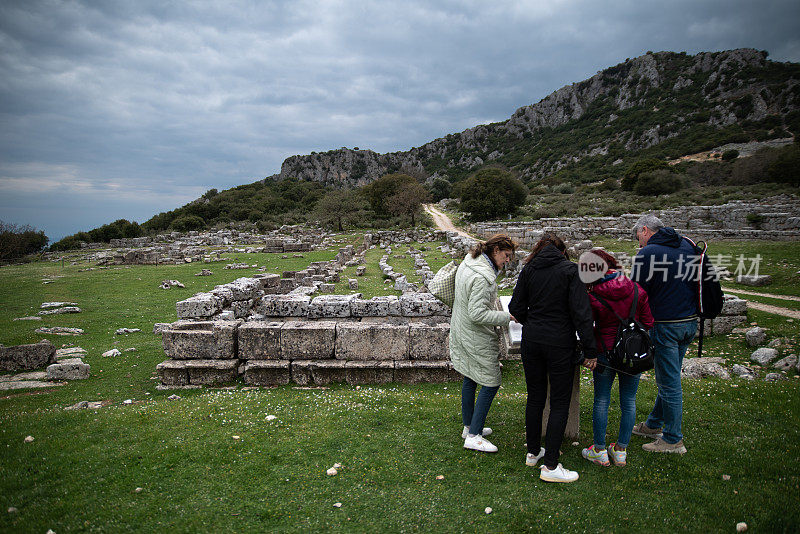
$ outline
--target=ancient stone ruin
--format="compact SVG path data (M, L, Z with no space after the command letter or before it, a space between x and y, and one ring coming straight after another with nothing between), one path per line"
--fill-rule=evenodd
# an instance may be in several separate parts
M755 202L736 201L716 206L689 206L654 211L653 213L682 234L695 239L715 240L748 239L781 240L796 240L800 235L800 204L797 198L784 195ZM564 239L581 240L601 235L629 239L633 239L631 230L636 221L642 214L625 214L618 217L600 216L542 218L535 221L523 222L491 222L475 224L472 228L475 234L485 237L498 233L506 233L523 247L531 248L544 232L554 232Z

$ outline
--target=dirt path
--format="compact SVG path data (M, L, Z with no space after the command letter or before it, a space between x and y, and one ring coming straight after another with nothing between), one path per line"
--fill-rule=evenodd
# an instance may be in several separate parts
M748 300L748 307L750 308L769 313L776 314L795 319L800 319L800 311L798 311L780 307Z
M449 231L453 231L465 237L474 237L469 234L455 227L449 217L430 204L424 204L423 206L426 212L430 214L435 224L440 230Z
M723 287L724 292L736 293L741 294L757 296L779 299L786 300L796 301L800 301L800 297L787 295L782 295L766 293L758 292L747 290L736 289L732 289L725 287Z

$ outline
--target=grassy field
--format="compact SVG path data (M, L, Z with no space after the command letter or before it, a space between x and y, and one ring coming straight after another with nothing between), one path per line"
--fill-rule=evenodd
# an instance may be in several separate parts
M172 266L129 266L85 271L87 264L38 263L0 268L0 342L9 345L49 338L57 345L72 344L87 349L92 378L49 389L0 392L0 532L125 532L402 531L487 532L531 530L549 532L734 531L737 522L746 521L751 532L797 532L800 528L800 380L791 372L780 382L753 381L685 380L684 434L689 453L684 456L649 455L640 449L644 439L633 437L627 468L600 468L580 458L580 449L591 444L591 378L584 369L581 382L581 435L578 446L566 441L561 462L580 473L580 481L567 485L548 485L537 479L538 471L524 466L524 381L519 363L504 364L504 382L487 420L500 451L495 456L465 451L460 438L460 383L418 385L246 388L240 383L227 388L157 391L154 366L164 358L159 337L152 334L152 323L175 320L175 301L258 270L223 270L224 264L239 261L277 272L304 268L309 262L334 258L334 248L282 259L280 254L229 254L226 262ZM770 245L769 270L782 270L781 253L790 263L768 291L796 295L799 246ZM750 351L742 333L706 340L703 355L725 357L727 364L748 363ZM776 315L749 311L749 322L768 328L769 338L790 337L784 355L798 350L798 324ZM367 253L367 275L359 278L360 291L367 296L397 293L385 287L377 263L383 252L376 249ZM11 321L16 317L35 314L45 301L76 301L84 313L47 317L42 322ZM656 387L651 375L641 382L637 412L642 419L654 402ZM40 325L81 327L87 334L77 337L40 336L32 331ZM415 283L412 258L394 258L408 247L397 247L389 263ZM414 244L424 250L433 271L448 260L431 244ZM65 411L66 407L83 400L104 401L100 410ZM158 289L163 279L179 279L187 288ZM609 437L618 423L618 404L612 400ZM136 347L115 358L101 358L102 351ZM113 335L119 327L140 328L143 332L119 336ZM765 244L725 244L731 251ZM342 465L337 476L325 475L334 462ZM348 292L347 285L348 268L336 291ZM195 277L202 267L212 269L213 276Z

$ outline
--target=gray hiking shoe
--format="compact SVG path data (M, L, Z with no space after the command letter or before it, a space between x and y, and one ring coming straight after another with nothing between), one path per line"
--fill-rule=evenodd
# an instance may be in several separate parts
M659 438L654 441L655 442L645 444L641 447L646 451L650 452L671 453L684 454L688 451L681 440L674 444L667 443L663 439Z
M663 435L661 429L653 429L647 426L644 421L635 425L632 430L633 434L649 438L659 438Z

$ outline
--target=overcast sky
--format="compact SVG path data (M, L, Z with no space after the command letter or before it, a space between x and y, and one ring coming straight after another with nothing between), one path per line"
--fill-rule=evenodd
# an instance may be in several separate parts
M505 120L519 107L534 103L562 86L588 78L603 69L649 51L701 52L750 47L769 51L771 60L800 62L800 1L697 0L596 2L592 0L286 1L171 2L166 0L82 1L2 0L0 8L0 221L42 228L52 241L81 230L87 230L120 218L142 222L157 213L181 206L211 188L225 189L276 174L286 156L356 146L382 152L404 150L481 123Z

